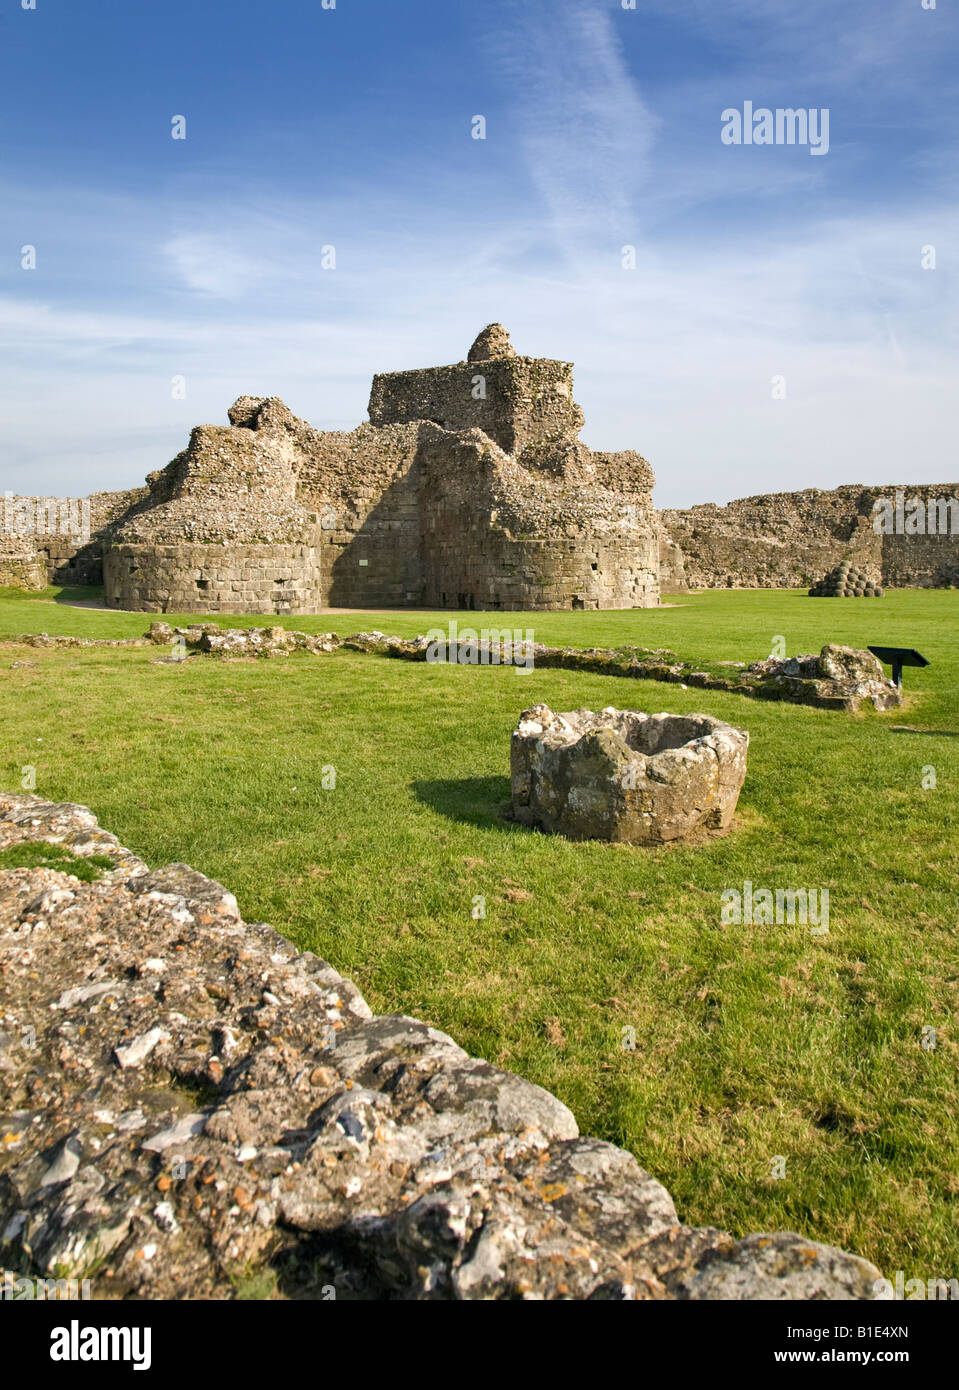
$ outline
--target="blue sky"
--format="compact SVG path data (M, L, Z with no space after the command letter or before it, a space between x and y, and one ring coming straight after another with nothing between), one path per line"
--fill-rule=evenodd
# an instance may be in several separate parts
M132 3L123 0L0 0L0 248L0 489L66 495L135 485L183 448L193 423L222 423L237 394L275 394L320 428L350 428L364 419L372 373L460 360L484 323L502 320L519 352L573 360L589 445L638 449L655 467L659 506L850 482L955 482L957 467L957 24L954 0L806 0L638 0L635 12L615 0L343 0L327 11L318 0ZM806 146L724 146L720 113L749 101L757 107L829 108L829 154L814 157ZM173 116L185 116L187 140L170 139ZM36 246L36 270L21 268L22 246ZM486 141L470 137L476 114L487 118ZM636 270L622 269L622 246L636 247ZM321 269L325 245L336 246L336 270ZM922 269L922 247L935 246L936 269ZM173 377L185 377L186 399L173 399ZM785 399L774 399L772 378L784 377Z

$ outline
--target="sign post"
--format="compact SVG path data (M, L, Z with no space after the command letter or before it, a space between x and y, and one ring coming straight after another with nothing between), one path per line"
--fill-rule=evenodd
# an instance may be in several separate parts
M914 649L910 649L899 647L875 646L869 646L868 650L882 662L892 666L892 678L898 689L902 691L902 671L904 666L924 667L930 665L929 661Z

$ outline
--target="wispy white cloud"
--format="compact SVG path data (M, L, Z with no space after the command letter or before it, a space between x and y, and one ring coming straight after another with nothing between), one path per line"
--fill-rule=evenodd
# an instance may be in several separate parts
M504 11L506 23L485 36L510 103L510 119L516 122L532 182L547 206L553 237L565 253L575 258L587 243L595 246L598 227L613 240L626 238L635 225L636 205L649 174L651 153L657 121L629 73L611 11L569 4L567 0L517 0Z
M811 77L827 86L840 86L847 90L881 75L891 80L883 89L886 98L895 90L928 91L928 83L923 82L921 65L909 60L934 53L947 41L951 19L946 10L925 10L918 0L913 3L878 7L870 0L806 0L800 5L791 0L728 0L718 5L712 0L640 0L642 13L660 15L691 35L712 40L724 67L770 73L776 68L786 80L805 81Z
M217 298L240 298L256 292L261 287L269 263L244 255L229 244L208 234L176 234L162 248L173 272L186 288Z
M584 251L566 276L540 266L525 248L514 263L500 251L511 246L513 223L483 223L479 245L501 249L465 255L439 225L435 239L405 242L401 264L379 255L376 231L348 243L348 257L363 269L348 271L334 313L253 288L237 300L198 290L148 296L134 309L69 308L53 300L0 298L0 345L15 364L7 369L6 487L73 491L134 484L183 446L192 423L224 421L226 406L241 392L282 395L293 409L324 428L347 428L364 418L372 372L462 359L475 332L491 318L505 321L520 352L575 360L578 395L588 417L584 438L596 448L639 448L655 465L660 504L715 500L757 491L864 480L937 480L953 473L953 443L959 421L947 387L956 357L956 288L942 271L921 271L918 255L933 226L945 246L959 234L958 215L933 205L902 215L804 223L789 240L711 241L684 248L667 237L646 239L635 272L621 270L618 256ZM229 211L219 225L207 219L205 235L235 263L270 264L292 285L310 282L312 208L288 209L270 224ZM787 378L787 401L772 402L769 379L779 373ZM170 378L186 375L187 400L172 400Z
M481 158L442 163L381 153L376 175L298 197L242 170L181 183L161 196L78 189L0 190L0 207L21 209L0 231L8 243L39 242L39 271L7 274L0 299L0 341L8 402L0 487L72 492L132 485L183 447L192 423L225 420L226 406L240 393L277 394L320 427L345 428L363 419L373 372L460 360L478 328L494 318L506 323L520 352L575 360L588 442L600 448L637 448L653 461L661 505L847 481L938 481L954 474L957 290L945 267L959 230L950 165L937 153L904 150L901 163L925 190L907 214L887 188L857 199L849 130L832 133L845 162L792 157L797 151L720 149L718 112L745 95L745 79L796 79L798 105L820 79L847 93L861 122L889 116L866 98L875 72L898 95L919 90L923 65L894 62L929 41L905 6L880 27L868 6L735 0L718 8L704 0L643 0L637 14L562 0L510 0L486 28L491 79L502 97ZM644 20L652 12L695 37L718 60L665 82L635 77L643 66ZM939 246L941 271L922 272L918 252L926 242ZM638 269L624 272L618 255L624 242L637 246ZM319 259L324 243L337 246L337 270L324 272ZM772 401L770 377L786 376L787 400ZM171 396L173 375L187 377L186 401Z

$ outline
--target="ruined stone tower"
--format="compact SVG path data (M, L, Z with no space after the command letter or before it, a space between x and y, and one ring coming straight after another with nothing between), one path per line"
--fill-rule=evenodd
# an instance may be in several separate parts
M517 356L504 329L495 323L482 331L463 362L443 367L379 374L373 379L368 422L349 432L321 432L291 414L281 400L241 397L229 411L230 427L197 426L185 451L148 480L148 488L103 538L103 576L108 606L152 612L229 613L317 613L328 607L410 606L507 610L646 607L659 604L659 526L652 505L653 471L637 453L594 453L578 440L584 417L574 400L571 363Z

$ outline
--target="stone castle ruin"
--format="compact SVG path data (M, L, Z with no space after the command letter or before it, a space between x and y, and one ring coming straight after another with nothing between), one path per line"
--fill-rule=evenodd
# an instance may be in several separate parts
M517 356L501 326L491 325L475 340L467 360L450 366L377 375L373 380L368 421L350 432L322 432L299 419L277 398L240 397L229 410L230 427L198 426L183 453L148 479L148 489L110 526L102 544L102 572L108 606L148 612L307 614L338 606L530 609L643 607L658 604L659 530L652 504L653 471L637 453L594 453L578 440L584 417L573 399L571 363Z
M959 583L959 533L878 533L872 524L877 504L902 511L900 489L856 486L759 497L658 513L652 504L653 471L637 452L594 452L578 439L585 417L573 398L572 363L517 355L503 326L492 323L476 338L465 361L443 367L378 374L373 378L368 421L349 432L319 432L275 398L240 397L228 411L230 426L197 425L186 449L137 489L83 498L84 528L51 529L61 509L54 499L6 496L0 504L0 585L103 584L108 607L147 612L314 614L329 608L410 607L489 610L610 609L656 607L664 595L711 587L808 587L846 560L866 568L877 585L939 587ZM911 488L928 502L958 487Z

